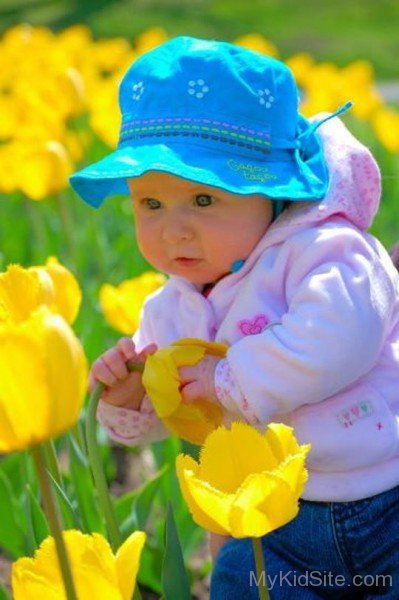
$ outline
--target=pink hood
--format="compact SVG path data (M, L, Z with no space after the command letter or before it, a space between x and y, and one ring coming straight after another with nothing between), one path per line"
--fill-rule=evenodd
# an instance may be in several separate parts
M287 236L286 229L300 229L324 221L332 216L341 216L363 231L369 228L378 209L381 191L380 171L370 151L355 138L338 118L334 118L321 125L318 130L323 145L330 178L328 191L326 197L321 201L316 203L308 202L296 202L283 212L269 231L267 238L269 243L273 237L273 243L282 242ZM326 116L326 114L319 114L312 120L317 121Z

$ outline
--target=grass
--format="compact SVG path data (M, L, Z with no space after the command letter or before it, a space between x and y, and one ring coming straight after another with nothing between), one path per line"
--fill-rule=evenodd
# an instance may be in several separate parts
M242 0L86 0L82 3L78 0L0 0L0 32L13 24L23 21L38 25L42 24L58 30L78 22L86 23L97 37L124 36L133 41L136 36L148 27L156 25L163 27L171 35L189 34L202 37L231 40L240 35L256 31L264 35L277 45L284 59L299 51L306 51L312 54L317 61L332 61L341 66L355 59L369 59L374 66L379 79L396 79L398 74L396 57L399 49L399 3L395 0L336 0L332 2L321 2L317 0L253 0L246 2Z

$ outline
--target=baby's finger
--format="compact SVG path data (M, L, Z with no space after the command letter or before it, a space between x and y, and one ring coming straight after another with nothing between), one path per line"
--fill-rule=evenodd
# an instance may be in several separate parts
M95 387L98 382L91 371L90 371L88 379L88 389L89 393L91 393L93 392Z
M193 381L184 385L180 388L180 392L184 402L189 403L199 398L204 398L204 391L201 382L197 381Z
M92 365L91 375L95 380L100 382L107 386L111 386L115 384L118 380L112 372L104 361L102 356Z
M129 337L124 337L120 338L116 345L118 349L124 357L126 361L133 359L137 357L134 341Z
M196 365L191 365L193 366L185 366L181 367L178 369L180 381L183 385L184 384L188 383L198 378L198 369Z
M128 372L124 358L120 352L117 348L112 348L106 352L102 356L103 360L107 366L113 374L117 379L124 379L128 376Z
M157 345L152 343L147 346L140 352L139 357L143 362L144 362L147 357L153 354L157 351L158 348Z

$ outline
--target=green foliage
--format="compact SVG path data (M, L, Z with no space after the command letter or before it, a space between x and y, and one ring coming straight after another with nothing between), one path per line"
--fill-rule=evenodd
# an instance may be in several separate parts
M78 511L82 519L83 531L87 533L93 532L97 532L105 535L105 529L103 520L100 514L98 505L96 501L96 492L93 481L87 456L83 454L72 434L67 434L69 461L71 478L76 496Z
M10 597L7 592L5 588L0 584L0 600L10 600Z
M32 490L31 486L28 483L26 487L27 496L26 501L27 513L29 522L29 529L32 533L35 545L37 548L41 543L49 534L49 528L46 517L42 509L38 499Z
M4 549L11 558L17 558L22 554L25 548L25 537L23 529L21 516L16 498L13 494L12 487L6 474L0 470L0 547Z
M181 547L171 504L168 504L165 526L165 547L162 574L162 587L165 600L190 600L191 596L189 582L186 571Z
M52 483L56 498L57 503L60 509L63 526L64 529L73 529L77 528L83 530L83 526L81 521L80 514L77 510L74 509L72 502L69 498L64 490L50 474L51 483Z

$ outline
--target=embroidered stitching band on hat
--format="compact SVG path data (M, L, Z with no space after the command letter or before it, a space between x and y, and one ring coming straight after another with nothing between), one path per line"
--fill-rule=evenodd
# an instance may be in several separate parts
M258 131L223 122L206 119L174 118L171 117L162 119L149 119L128 121L121 125L120 144L131 140L138 139L142 140L152 137L172 136L195 137L227 143L240 145L250 149L257 150L265 153L269 151L270 145L270 135L266 132L259 130Z
M127 179L138 177L149 171L159 171L240 195L260 194L276 202L276 215L287 200L319 201L325 196L328 185L328 174L321 144L316 131L317 127L298 114L298 91L291 71L285 64L275 59L229 43L178 36L162 44L136 59L123 77L118 94L122 121L118 147L100 161L77 172L70 179L72 186L86 202L97 207L110 195L128 194Z

